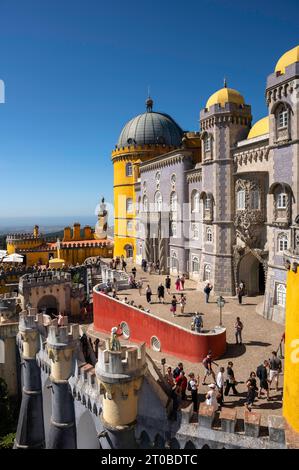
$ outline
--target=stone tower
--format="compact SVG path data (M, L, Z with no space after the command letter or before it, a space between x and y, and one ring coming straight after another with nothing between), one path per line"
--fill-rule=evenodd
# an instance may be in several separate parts
M17 429L15 443L15 448L45 448L45 442L42 395L40 370L36 361L36 355L39 349L40 343L38 329L38 322L35 315L24 312L20 315L19 326L18 343L21 350L22 362L23 383L22 400Z
M142 384L143 378L147 368L145 354L145 345L128 347L121 347L121 351L110 351L107 342L107 348L103 351L99 349L98 361L95 369L98 382L100 386L104 389L103 402L102 404L103 412L101 416L102 424L105 430L100 441L102 448L112 448L131 449L137 447L134 433L137 415L138 401L138 394Z
M95 227L95 237L98 239L105 239L107 238L108 218L108 210L107 212L105 201L103 197L100 205L100 209L98 211L98 220Z
M202 271L201 278L205 281L210 280L214 286L215 292L230 295L235 295L235 283L233 269L233 246L235 242L234 213L235 208L234 187L234 166L231 154L231 148L240 140L247 136L251 121L251 107L245 104L244 99L238 91L226 87L226 82L224 87L212 95L207 102L206 108L201 111L200 116L203 143L202 150L202 186L204 190L201 195L203 210L203 222Z
M77 447L75 417L73 398L68 381L74 370L74 364L75 352L77 348L79 335L79 325L71 325L70 330L68 326L58 327L54 326L50 326L47 340L47 349L51 367L51 373L50 377L52 392L52 411L50 427L48 448L53 449L73 449Z

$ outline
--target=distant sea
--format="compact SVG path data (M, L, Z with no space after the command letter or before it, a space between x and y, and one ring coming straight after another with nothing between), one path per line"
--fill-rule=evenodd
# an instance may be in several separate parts
M70 216L48 217L44 216L26 217L0 217L0 235L16 232L32 232L34 225L38 225L42 233L47 233L56 232L63 229L64 227L69 225L72 226L76 222L80 222L82 229L84 225L90 225L94 227L97 220L96 216L95 215L91 216ZM113 220L110 222L113 223Z

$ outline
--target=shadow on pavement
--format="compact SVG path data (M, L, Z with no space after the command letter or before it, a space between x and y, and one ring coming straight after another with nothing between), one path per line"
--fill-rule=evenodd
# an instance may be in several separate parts
M241 356L246 353L246 348L244 344L235 344L227 343L227 348L225 354L220 358L223 359L228 359L237 357Z

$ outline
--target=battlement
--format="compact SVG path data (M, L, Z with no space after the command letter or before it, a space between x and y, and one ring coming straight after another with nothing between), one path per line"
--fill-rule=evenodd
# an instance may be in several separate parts
M51 271L45 271L47 272L34 273L30 274L26 274L20 278L20 288L42 286L65 283L67 282L71 282L71 274L67 272L61 271L57 272Z
M96 373L101 381L111 383L131 380L135 377L143 375L147 366L146 363L146 352L145 343L140 344L142 345L128 347L126 346L122 346L120 351L112 351L108 349L103 350L99 349L98 352L98 361L96 367Z
M50 348L59 349L74 347L75 341L79 339L79 324L66 324L68 325L59 327L54 325L49 326L47 341L47 343Z
M37 328L37 322L41 320L40 319L34 312L28 314L25 310L20 313L19 320L19 331L24 332L28 331L29 330L36 330Z
M6 238L7 243L13 243L11 244L18 242L30 241L34 240L41 241L44 237L44 235L43 234L39 234L37 238L33 233L11 233L13 234L8 234Z

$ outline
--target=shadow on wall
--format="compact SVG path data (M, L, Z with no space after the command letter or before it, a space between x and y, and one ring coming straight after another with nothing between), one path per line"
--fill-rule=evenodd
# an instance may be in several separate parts
M97 431L90 411L86 410L81 416L78 422L77 427L77 449L100 449L99 439L97 437Z

